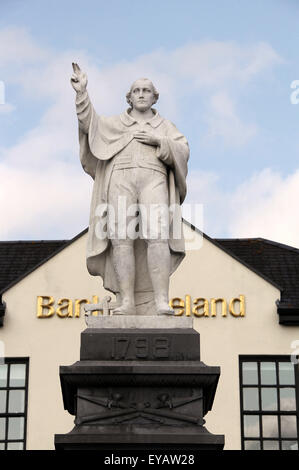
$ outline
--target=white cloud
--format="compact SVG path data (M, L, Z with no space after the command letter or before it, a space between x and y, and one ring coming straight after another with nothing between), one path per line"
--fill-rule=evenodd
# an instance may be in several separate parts
M281 63L282 59L273 49L270 45L262 42L249 46L241 46L234 42L207 41L203 42L190 44L177 49L163 58L167 60L167 67L170 74L175 71L180 76L191 80L194 85L201 88L206 87L221 89L229 84L235 84L241 81L246 82L253 77L272 66Z
M74 92L70 86L71 64L75 60L89 75L89 93L98 112L107 115L121 112L126 105L125 96L129 86L137 77L147 76L153 80L160 92L159 111L170 119L175 121L185 96L192 94L196 99L207 95L205 112L209 135L218 136L229 145L243 145L256 133L254 123L246 124L239 115L233 98L236 88L240 89L254 76L279 62L279 57L269 45L259 44L245 48L234 43L208 42L190 44L172 51L159 50L139 57L133 60L98 68L92 58L82 51L55 52L42 47L24 30L11 28L0 31L0 65L5 65L6 75L29 99L47 103L39 123L23 136L19 136L13 146L0 149L0 168L1 174L0 205L1 219L6 222L0 226L0 238L44 238L69 237L87 224L92 180L83 173L79 163L77 127L74 102ZM209 196L210 204L224 204L225 197L211 189L216 183L216 175L205 174L201 180L205 187L202 202ZM191 187L197 184L197 175L190 176ZM218 217L217 224L221 229L221 221ZM8 104L7 112L11 109Z
M11 104L7 103L1 104L0 102L0 114L6 114L10 113L15 110L15 106Z
M16 66L20 66L26 63L36 64L38 61L43 60L47 57L47 51L39 46L38 46L36 41L30 35L25 28L8 27L4 29L0 30L0 67L11 65Z
M188 189L185 203L189 205L196 204L203 204L203 220L202 227L198 227L210 236L215 236L218 234L223 232L227 226L229 213L228 207L229 203L229 195L224 193L221 189L218 175L212 172L196 171L193 170L189 172L187 179L187 187ZM187 220L191 222L186 215Z
M89 211L89 203L91 195L91 186L88 176L84 177L69 164L57 163L47 168L43 172L39 170L14 167L9 167L4 164L0 164L1 183L0 190L0 208L2 219L0 230L0 239L8 239L61 238L74 236L88 225Z
M203 229L209 236L240 238L261 237L291 245L299 248L299 212L298 208L299 192L299 169L293 174L285 177L270 169L266 169L250 177L242 183L226 191L220 188L217 175L212 173L196 172L191 171L189 177L188 193L187 202L202 203L204 207L204 220Z
M254 237L259 236L295 246L299 248L299 210L298 206L299 196L299 169L293 174L284 177L269 169L267 169L262 172L250 178L247 182L242 184L236 192L232 201L236 208L233 222L231 226L231 231L241 237Z
M211 104L209 109L206 114L205 119L208 125L208 134L206 138L213 141L217 137L221 137L226 145L233 147L241 146L247 143L250 139L256 135L257 131L257 126L254 124L246 124L242 122L236 111L234 103L227 93L221 92L211 96L210 102Z

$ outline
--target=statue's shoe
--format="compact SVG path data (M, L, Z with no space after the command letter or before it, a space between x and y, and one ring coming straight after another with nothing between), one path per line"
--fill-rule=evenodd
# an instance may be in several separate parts
M160 315L164 315L173 316L175 315L175 311L173 309L169 308L159 308L161 309L157 309L157 314Z
M119 306L114 309L112 313L114 314L112 315L136 315L136 307L134 306Z

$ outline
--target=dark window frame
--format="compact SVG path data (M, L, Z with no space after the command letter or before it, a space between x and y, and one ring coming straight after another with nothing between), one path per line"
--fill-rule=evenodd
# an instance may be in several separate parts
M296 410L288 411L280 410L280 395L279 390L283 388L290 388L290 385L279 385L279 377L278 362L291 362L291 355L239 355L239 385L240 407L240 418L241 440L241 449L245 451L245 441L260 441L260 450L263 450L263 441L272 441L274 440L279 442L279 450L282 450L282 441L296 441L299 449L299 365L294 363L294 372L295 382L292 388L295 387ZM281 437L281 430L280 419L278 419L278 437L262 437L262 421L261 416L273 416L273 415L278 417L283 416L296 416L297 432L297 439L288 437L285 438ZM271 411L262 410L261 406L261 388L277 388L277 401L278 409ZM261 384L260 362L276 362L276 384ZM256 362L258 365L258 384L243 384L242 365L245 362ZM243 397L243 388L258 388L259 410L244 410ZM244 434L244 415L248 416L253 415L259 415L259 437L246 437Z
M12 390L24 390L25 394L24 403L24 412L18 412L14 413L8 411L9 402L8 395L6 397L6 409L4 413L0 413L0 418L3 418L7 419L5 429L5 435L4 439L0 440L0 444L4 444L4 450L7 450L7 445L11 442L23 442L23 450L26 450L27 440L27 426L28 404L29 375L29 357L4 357L0 358L2 364L7 364L8 366L7 380L6 387L1 387L0 385L0 390L6 390L8 392ZM12 417L24 417L24 434L22 439L12 439L8 440L8 418ZM10 374L10 366L14 364L25 364L26 368L25 377L25 384L23 387L19 386L9 386Z

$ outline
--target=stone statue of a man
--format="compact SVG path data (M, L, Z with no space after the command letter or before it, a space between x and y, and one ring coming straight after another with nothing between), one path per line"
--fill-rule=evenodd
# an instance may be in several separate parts
M87 91L87 76L81 70L77 64L73 64L72 85L76 92L76 107L79 124L80 157L83 168L94 180L94 186L91 207L87 253L87 266L90 274L102 276L105 288L116 294L118 304L113 313L130 315L138 313L143 314L174 314L169 305L169 277L179 265L185 254L180 207L186 195L186 180L189 151L187 140L170 121L163 118L152 107L157 101L159 96L151 81L143 78L135 81L127 95L130 108L119 116L105 117L97 115L90 101ZM133 219L138 217L141 227L141 234L136 238L128 229ZM103 236L104 219L108 228ZM158 221L153 228L153 220Z

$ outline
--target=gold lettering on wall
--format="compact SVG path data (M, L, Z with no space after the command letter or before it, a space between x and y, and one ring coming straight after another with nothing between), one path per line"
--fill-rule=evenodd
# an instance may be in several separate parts
M57 308L56 313L60 318L71 317L73 316L73 301L67 298L61 298L63 299L59 299L58 303L59 307Z
M54 302L54 298L51 296L38 296L37 299L37 317L40 318L48 318L54 315L55 311L54 307L53 306ZM46 309L48 313L44 313L44 309Z
M169 303L170 307L175 310L175 315L177 316L182 316L185 310L185 304L183 299L176 297L172 299L171 299ZM176 309L180 309L177 311L176 313Z
M245 315L245 297L244 295L240 295L240 297L231 299L230 303L229 304L229 312L235 317L244 317ZM236 312L235 309L235 305L238 301L239 305L239 312Z
M190 295L186 295L185 298L185 316L189 317L191 314L191 297Z
M89 303L95 304L99 303L99 297L95 295L93 297L92 295L92 300L91 302L87 299L86 298L82 299L76 299L75 302L74 307L75 313L75 317L78 318L81 316L82 310L82 306L86 304L91 304ZM93 316L97 316L98 315L100 311L93 311L92 314Z
M78 318L80 317L81 311L81 306L90 303L88 299L76 299L75 302L75 317Z
M211 316L214 317L217 315L217 306L220 302L221 304L221 313L222 317L226 317L227 315L227 304L225 299L221 298L212 298L211 301Z
M197 317L209 317L209 303L207 299L203 298L196 298L193 303L194 306L192 310L193 315L194 315ZM200 313L200 309L204 309L201 311Z
M187 294L184 299L177 297L172 298L169 303L170 307L175 310L175 316L180 316L184 315L188 317L192 315L200 318L213 317L228 318L228 313L233 317L245 317L246 313L245 300L245 295L231 298L229 302L222 298L214 298L208 299L201 297L195 298L192 303L192 296ZM84 313L83 306L90 303L95 304L99 303L99 296L93 295L91 300L86 298L72 300L68 298L64 298L58 299L56 308L54 296L37 296L37 318L50 318L55 314L60 318L80 318ZM103 314L102 310L91 313L94 315Z

